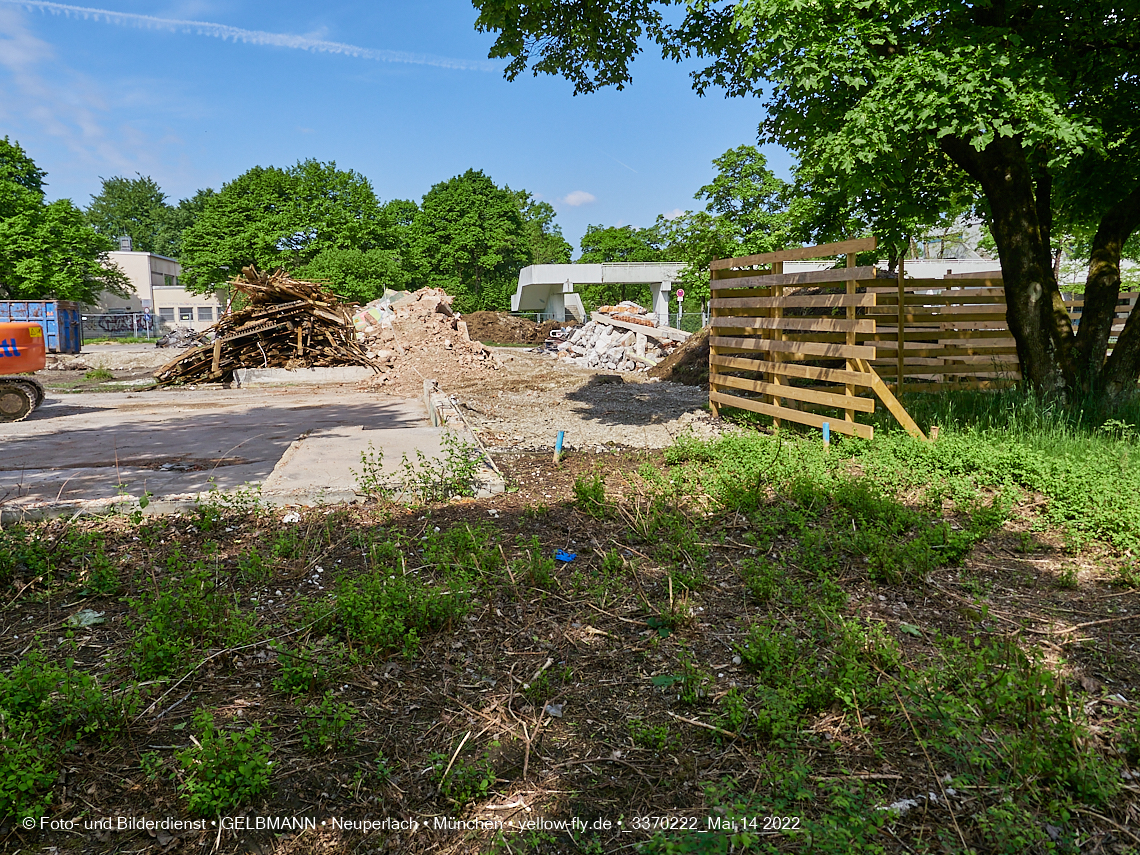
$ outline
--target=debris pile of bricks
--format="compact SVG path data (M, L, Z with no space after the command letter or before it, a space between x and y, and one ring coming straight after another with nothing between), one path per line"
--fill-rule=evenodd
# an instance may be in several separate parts
M665 358L677 345L688 337L687 333L668 327L659 326L657 317L636 304L627 302L614 306L604 306L592 314L589 322L573 330L565 340L556 345L558 356L574 365L598 369L624 371L646 371Z

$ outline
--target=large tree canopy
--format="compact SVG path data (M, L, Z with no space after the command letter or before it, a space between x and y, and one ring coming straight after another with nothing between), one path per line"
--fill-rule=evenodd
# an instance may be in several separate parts
M0 298L39 299L50 298L88 302L96 301L100 292L107 290L120 294L126 294L127 281L118 269L106 265L107 253L112 247L110 241L91 228L81 211L68 200L45 201L42 188L45 175L18 145L5 138L0 142Z
M388 249L388 225L369 182L356 172L337 169L336 164L305 160L288 169L255 166L201 201L201 211L182 235L181 260L187 279L196 290L210 291L250 264L267 270L280 266L299 268L313 263L325 252L352 250L364 253L378 249ZM328 258L322 268L331 271L356 267L343 255L337 262Z
M931 223L970 196L988 221L1001 259L1010 323L1025 379L1038 390L1106 389L1111 395L1133 389L1140 369L1140 314L1133 313L1106 363L1105 354L1119 287L1121 250L1140 225L1140 19L1133 0L992 0L970 3L953 0L689 0L685 16L667 20L661 10L673 2L597 0L475 0L481 29L500 32L491 55L511 57L509 77L527 69L567 76L580 92L630 83L630 62L648 38L672 58L705 57L709 64L694 74L695 87L721 86L733 95L763 95L767 112L760 133L801 157L802 183L832 229L861 222L895 244L912 228ZM1091 233L1086 305L1076 333L1063 306L1052 267L1054 236L1061 228Z
M456 295L456 306L462 311L505 308L516 287L519 269L531 263L532 248L520 196L508 188L500 188L483 171L469 170L463 174L433 186L424 197L410 231L418 278L421 282L441 287Z

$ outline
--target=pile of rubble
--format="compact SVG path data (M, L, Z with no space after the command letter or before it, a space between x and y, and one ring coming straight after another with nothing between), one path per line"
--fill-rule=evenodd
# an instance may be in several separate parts
M213 340L185 353L163 366L154 375L159 385L199 382L229 382L238 368L299 368L359 365L378 368L356 340L350 306L341 303L335 295L320 283L294 279L281 269L269 274L249 266L229 284L244 297L245 306L224 316L205 333Z
M681 342L688 338L689 334L675 328L658 326L657 316L632 302L624 302L614 306L604 306L592 314L590 322L569 332L568 337L555 345L558 357L578 366L619 371L646 371L664 359Z
M358 339L380 376L373 381L375 385L410 391L426 379L438 380L446 387L454 378L469 376L471 372L494 371L502 368L502 363L496 355L480 342L471 338L466 323L451 309L454 297L437 288L425 288L414 292L387 295L358 311L353 317Z

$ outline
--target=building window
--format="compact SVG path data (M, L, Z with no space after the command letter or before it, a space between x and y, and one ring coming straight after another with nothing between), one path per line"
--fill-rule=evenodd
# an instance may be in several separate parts
M158 310L159 316L162 320L173 321L175 317L175 309L171 307L172 308L159 308Z
M175 277L169 274L164 274L163 278L165 287L171 287L175 285Z
M213 307L207 307L198 307L197 311L198 321L213 321Z
M193 307L180 307L178 311L179 321L193 321Z

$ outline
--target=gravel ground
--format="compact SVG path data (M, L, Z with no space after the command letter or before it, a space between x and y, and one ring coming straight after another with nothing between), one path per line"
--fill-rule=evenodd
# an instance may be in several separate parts
M659 449L671 445L675 437L688 431L707 438L717 435L723 426L706 411L707 391L702 388L652 380L639 373L605 374L557 363L553 358L517 348L494 348L505 367L490 377L473 378L470 382L460 381L442 391L458 398L463 416L489 449L496 451L552 450L558 430L566 431L564 448L597 451L612 447Z

